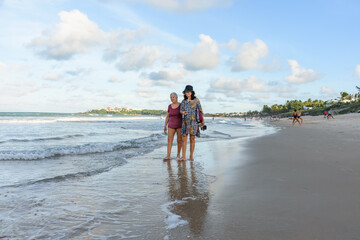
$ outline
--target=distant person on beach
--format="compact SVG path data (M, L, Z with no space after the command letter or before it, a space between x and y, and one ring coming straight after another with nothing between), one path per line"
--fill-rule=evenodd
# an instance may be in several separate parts
M183 91L184 99L181 103L180 113L181 113L183 118L182 125L181 133L182 137L182 156L178 161L186 161L186 156L187 136L190 135L190 155L189 160L194 160L193 155L195 147L195 136L200 137L199 123L200 121L200 114L204 115L203 114L202 108L200 103L196 97L195 98L195 93L191 85L187 85ZM205 124L203 119L202 124L203 125Z
M180 105L181 105L178 101L178 95L174 92L170 94L170 98L172 103L168 107L168 111L165 122L164 131L166 134L167 130L167 126L168 128L168 140L167 151L167 155L164 159L164 161L169 160L170 160L171 151L174 137L175 133L177 134L177 143L178 147L177 154L177 158L180 158L180 154L182 146L181 127L182 129L182 116L180 113Z
M327 112L328 113L325 109L324 114L324 118L328 117L327 116Z
M297 121L301 127L301 123L298 118L297 110L295 108L294 111L292 115L293 116L293 120L292 127L293 125L293 128Z
M298 120L299 118L301 122L301 126L303 123L303 118L301 117L302 111L301 107L298 111L297 116Z
M327 118L328 120L331 116L332 119L334 119L333 114L331 110L328 110L327 113Z

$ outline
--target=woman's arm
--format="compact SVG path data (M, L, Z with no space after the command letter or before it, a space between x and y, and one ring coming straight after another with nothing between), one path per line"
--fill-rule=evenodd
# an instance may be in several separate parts
M169 120L169 113L171 105L169 105L168 108L168 110L165 121L164 131L165 135L167 131L167 128Z
M181 103L180 109L180 113L183 117L184 116L188 113L185 111L185 105L183 101Z
M169 120L169 114L168 112L165 120L164 133L168 132L167 131L167 128Z
M199 100L197 98L197 104L196 102L197 106L198 111L199 109L199 114L203 115L202 116L202 122L201 122L204 126L205 124L204 118L204 114L202 108L202 107Z

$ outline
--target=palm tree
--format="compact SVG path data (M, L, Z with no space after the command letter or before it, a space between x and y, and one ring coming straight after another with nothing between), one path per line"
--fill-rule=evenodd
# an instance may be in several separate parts
M340 97L341 95L340 99L343 101L349 94L346 92L340 92Z

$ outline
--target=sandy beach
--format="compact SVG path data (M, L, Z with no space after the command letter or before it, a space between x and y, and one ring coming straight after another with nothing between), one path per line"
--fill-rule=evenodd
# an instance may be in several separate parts
M246 150L242 151L243 155L238 155L234 151L232 156L224 155L223 160L238 162L233 164L233 170L227 172L231 177L226 181L220 182L221 190L216 192L209 209L213 211L205 225L204 234L198 239L288 239L316 239L320 240L343 239L360 239L360 191L359 187L360 179L359 134L360 120L360 114L335 116L335 119L327 120L322 117L304 117L303 127L291 127L291 120L284 119L270 123L282 129L278 133L258 138L247 143Z

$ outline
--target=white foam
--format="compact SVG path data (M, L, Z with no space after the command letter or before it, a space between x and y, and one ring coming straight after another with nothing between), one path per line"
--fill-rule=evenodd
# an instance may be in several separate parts
M174 229L174 228L188 224L188 221L181 219L181 216L175 214L170 211L170 207L176 204L182 204L186 203L186 201L190 199L195 200L195 198L191 197L186 197L188 198L184 198L181 200L172 201L162 205L161 207L162 211L166 213L167 215L166 219L164 220L167 226L166 229Z
M47 149L35 150L30 150L12 151L14 150L6 151L0 151L0 160L35 160L53 157L59 156L72 155L80 155L94 153L100 153L109 152L126 148L135 147L140 147L144 148L148 147L152 147L157 144L157 140L163 138L163 135L159 134L153 134L147 137L121 142L111 143L95 143L80 145L72 146L56 147Z

